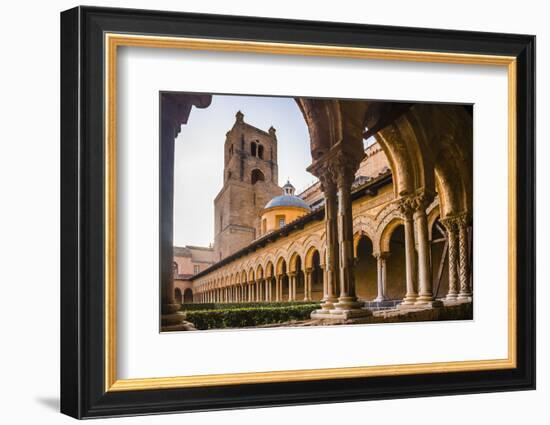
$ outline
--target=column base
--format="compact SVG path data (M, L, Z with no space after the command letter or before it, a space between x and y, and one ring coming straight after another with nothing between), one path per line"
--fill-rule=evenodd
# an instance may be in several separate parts
M179 311L174 313L168 314L161 314L161 327L162 331L169 330L183 330L184 322L186 317L184 313Z
M361 308L363 303L359 302L357 298L355 297L340 297L337 302L334 306L336 310L340 311L345 310L354 310L359 309Z
M371 301L374 302L382 302L387 300L389 299L385 296L377 296L376 298Z
M402 302L398 307L399 309L403 309L416 308L415 306L417 299L417 295L415 294L413 295L406 295Z
M443 307L444 303L440 300L430 299L418 299L415 304L416 305L425 308L436 308Z
M472 294L459 294L457 298L457 300L464 302L471 302L473 301L473 297Z
M367 309L356 308L358 309L352 309L344 310L340 309L324 310L317 310L311 313L310 318L320 320L346 320L355 318L359 318L372 316L372 312Z
M323 300L321 305L322 311L329 311L335 308L334 306L336 302L337 304L338 299L335 297L329 297Z

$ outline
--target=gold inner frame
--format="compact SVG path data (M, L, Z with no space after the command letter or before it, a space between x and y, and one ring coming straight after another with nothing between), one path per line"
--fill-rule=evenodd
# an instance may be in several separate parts
M515 368L517 364L516 341L516 254L517 250L516 219L516 149L517 140L516 125L516 57L504 56L347 47L334 46L188 38L168 37L106 33L104 41L105 49L105 171L105 330L105 391L121 391L261 383L381 376L490 370ZM508 297L508 355L506 359L463 361L297 370L167 377L159 378L117 379L116 366L117 358L116 345L116 206L116 148L117 48L120 46L238 52L385 60L395 60L407 62L426 62L459 64L503 66L507 68L508 76Z

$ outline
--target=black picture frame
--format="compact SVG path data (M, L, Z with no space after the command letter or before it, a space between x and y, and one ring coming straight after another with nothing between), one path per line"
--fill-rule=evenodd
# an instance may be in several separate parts
M229 16L123 9L77 7L61 13L61 345L61 413L80 418L321 403L535 389L535 36L525 35L442 30ZM104 36L106 32L131 33L206 38L390 49L514 56L517 61L517 367L513 369L289 382L113 392L105 392L105 318L104 193L105 166L104 161Z

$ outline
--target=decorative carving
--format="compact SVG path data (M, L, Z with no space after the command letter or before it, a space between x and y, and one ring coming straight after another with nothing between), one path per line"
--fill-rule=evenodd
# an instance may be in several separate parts
M466 213L462 213L457 217L458 225L459 253L459 262L460 292L459 297L471 297L470 278L470 274L468 250L468 241L467 228L470 221L470 216Z
M458 285L457 272L458 256L457 235L459 222L458 218L454 216L451 216L440 219L447 232L449 262L449 287L447 297L451 299L456 298L458 293Z
M412 220L413 213L415 212L416 208L416 204L413 198L411 197L403 197L405 198L400 198L397 202L398 209L404 220L408 221Z

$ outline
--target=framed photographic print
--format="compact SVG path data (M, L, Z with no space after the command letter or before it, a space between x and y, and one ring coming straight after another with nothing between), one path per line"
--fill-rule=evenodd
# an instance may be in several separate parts
M62 162L61 412L79 418L346 401L526 389L535 388L534 56L534 36L86 7L77 7L61 14Z

